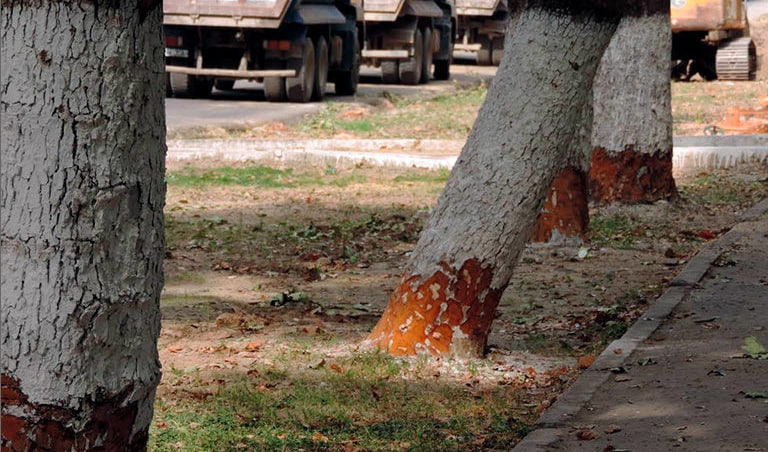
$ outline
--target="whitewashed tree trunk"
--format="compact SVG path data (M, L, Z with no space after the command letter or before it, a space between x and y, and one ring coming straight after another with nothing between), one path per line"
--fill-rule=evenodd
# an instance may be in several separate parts
M589 176L590 196L600 202L618 201L623 202L653 201L676 196L675 184L672 175L672 120L670 87L671 65L671 36L669 12L667 8L654 15L624 17L602 59L594 85L594 119L592 139L593 150Z
M498 301L508 282L521 251L529 238L547 192L556 174L573 160L572 150L581 137L584 113L592 99L591 86L600 59L618 22L618 17L604 12L596 13L590 3L562 1L531 1L521 13L506 40L503 60L466 144L411 257L406 273L381 319L370 335L370 341L394 354L432 353L471 356L483 354Z
M164 76L160 2L150 0L113 2L13 1L2 2L2 200L0 218L2 229L2 339L2 450L145 450L155 389L161 375L156 345L160 326L159 297L162 283L165 132L164 115Z

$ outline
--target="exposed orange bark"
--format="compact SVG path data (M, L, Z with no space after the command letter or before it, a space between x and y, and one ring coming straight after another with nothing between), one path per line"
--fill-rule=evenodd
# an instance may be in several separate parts
M124 399L131 393L132 387L115 397L88 403L82 410L72 410L54 406L30 403L26 395L22 392L18 381L6 375L2 375L2 403L4 408L1 421L2 427L2 452L91 450L116 451L137 451L146 450L147 432L131 435L137 412L136 403L123 403ZM17 415L9 414L6 409L13 406ZM85 416L84 423L81 416Z
M662 199L668 199L676 196L676 188L672 173L672 151L658 151L652 154L638 152L630 147L620 152L609 152L599 147L592 150L592 161L589 173L589 192L592 199L599 202L611 202L615 201L627 203L655 201Z
M473 259L464 262L459 270L445 263L440 264L441 269L424 280L418 275L405 276L392 296L388 306L369 338L372 343L394 355L408 355L423 352L439 355L452 353L462 356L479 356L483 354L497 306L504 288L491 289L492 271Z
M552 237L554 232L563 236L576 237L582 237L587 231L589 220L586 182L584 174L575 168L567 167L554 180L541 213L535 227L532 241L537 242L548 242Z

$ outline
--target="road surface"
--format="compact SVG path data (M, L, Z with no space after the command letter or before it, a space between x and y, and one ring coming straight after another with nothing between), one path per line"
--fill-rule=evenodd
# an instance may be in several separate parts
M261 83L238 81L235 85L235 90L230 92L214 91L210 99L186 99L166 98L167 127L170 132L210 126L229 126L248 123L256 124L273 121L288 122L296 121L307 114L319 111L324 103L266 103ZM452 89L455 81L462 83L470 83L482 80L490 80L495 75L496 67L483 67L467 64L452 65L452 76L450 81L433 81L426 85L409 86L382 84L379 68L361 67L361 83L358 90L358 98L379 97L384 91L405 96L428 92L440 93ZM329 84L328 89L327 102L353 102L354 96L336 96L333 92L333 85ZM470 60L460 60L466 63Z

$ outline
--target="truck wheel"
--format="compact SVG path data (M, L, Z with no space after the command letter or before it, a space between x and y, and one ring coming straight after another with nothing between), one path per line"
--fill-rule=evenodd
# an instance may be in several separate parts
M433 34L431 28L428 27L423 30L423 43L424 41L423 50L423 63L421 73L420 83L427 84L430 80L433 60L434 44L432 41Z
M491 62L493 66L499 66L500 63L503 56L504 49L503 48L504 41L503 38L494 38L492 42L491 58Z
M196 98L204 97L208 97L211 93L213 86L213 80L207 79L202 79L196 76L178 73L170 73L170 83L172 91L176 97Z
M446 60L436 60L434 63L434 76L435 80L449 80L450 76L450 59Z
M336 95L354 95L356 92L359 80L360 64L360 45L357 36L357 32L354 33L354 47L355 51L352 63L352 69L349 71L337 72L335 75L335 91Z
M290 77L285 79L285 86L287 97L290 102L294 102L305 103L311 100L315 79L315 50L311 39L306 39L303 52L302 58L300 63L301 65L296 77Z
M421 31L417 28L414 32L414 53L412 57L400 63L399 70L400 81L404 84L409 85L417 85L421 79L421 74L424 55L424 43Z
M381 61L382 78L384 83L389 84L395 84L399 82L399 62L396 60L390 60L386 61Z
M314 85L311 98L314 101L321 101L325 96L328 77L329 59L329 53L326 39L322 36L317 38L317 42L315 46L316 62L315 66Z
M481 48L477 52L477 64L482 66L486 66L491 65L492 61L492 43L491 39L486 35L482 35L484 36L480 36L480 40Z
M284 102L286 99L285 79L282 77L264 77L264 86L266 99L271 102Z
M217 90L225 91L229 91L233 90L233 85L234 87L235 80L225 79L217 79L214 84L214 85Z

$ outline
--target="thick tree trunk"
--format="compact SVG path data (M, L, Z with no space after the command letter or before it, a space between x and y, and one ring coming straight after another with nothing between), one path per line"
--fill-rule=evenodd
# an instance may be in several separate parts
M630 16L623 18L600 64L594 87L594 112L592 160L589 173L589 185L591 198L600 202L624 202L653 201L674 197L676 193L672 172L672 123L670 89L671 59L671 38L669 8L655 14L638 17Z
M145 1L102 2L2 1L2 201L0 219L2 226L2 338L2 450L138 450L145 449L155 389L160 377L156 342L160 326L159 297L162 284L165 131L164 116L164 76L160 2Z
M591 100L591 84L599 62L618 21L616 16L603 12L595 14L589 3L564 1L531 1L521 14L506 41L504 58L467 142L412 255L405 276L393 295L385 312L370 336L372 342L394 354L411 354L424 351L436 354L452 353L461 356L479 355L483 353L499 299L506 286L523 247L530 238L536 218L554 178L572 160L570 151L580 135L585 107Z

